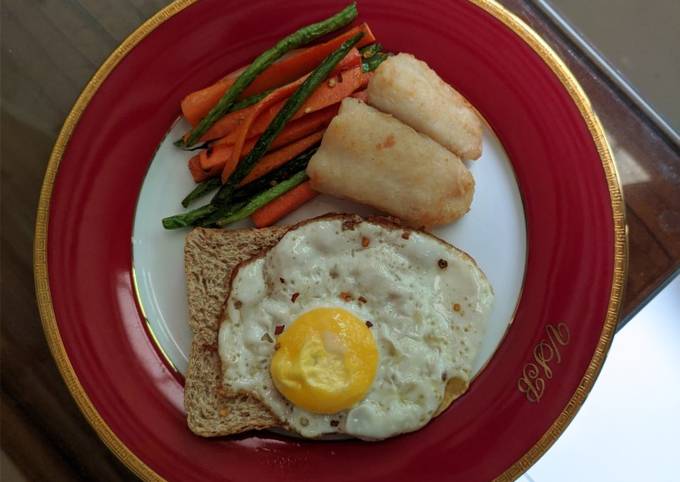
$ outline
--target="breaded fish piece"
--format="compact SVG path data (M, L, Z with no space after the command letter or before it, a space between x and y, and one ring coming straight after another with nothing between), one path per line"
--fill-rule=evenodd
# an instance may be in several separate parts
M461 95L443 80L424 62L409 54L401 53L384 61L377 69L367 88L368 103L382 111L391 114L416 130L427 135L457 155L463 160L478 159L481 154L482 132L481 122L475 111Z
M342 103L339 113L329 125L318 150L310 160L307 171L313 189L338 197L349 199L369 205L398 217L416 227L444 224L459 218L469 210L474 190L474 181L471 174L459 158L436 142L391 116L383 113L356 99L346 98Z

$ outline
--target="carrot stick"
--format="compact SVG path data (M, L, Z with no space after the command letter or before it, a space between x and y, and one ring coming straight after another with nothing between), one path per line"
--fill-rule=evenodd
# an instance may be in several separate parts
M221 177L224 183L234 171L241 157L244 145L247 138L265 131L274 118L282 108L285 101L280 99L287 99L307 77L303 77L274 91L257 104L246 120L238 127L235 133L234 146L229 160L225 162ZM353 92L367 83L367 76L363 74L360 66L356 68L339 73L337 77L332 77L325 83L314 91L294 116L293 119L335 103ZM278 108L268 110L266 115L259 114L267 110L273 104L279 104ZM255 130L250 128L257 118L258 126Z
M202 136L201 140L204 141L220 138L237 129L240 125L246 121L253 111L257 110L259 105L265 100L276 93L281 89L286 89L299 86L305 80L306 76L294 81L274 91L259 103L243 109L228 114L215 123L207 133ZM360 63L361 57L357 49L352 49L348 55L342 60L334 70L333 75L344 70L352 69Z
M342 72L336 76L330 78L313 93L294 116L293 119L297 119L314 112L340 102L355 91L367 85L369 76L357 68ZM258 135L263 132L282 107L284 103L280 103L263 113L255 122L251 128L250 135Z
M353 48L341 61L336 67L333 72L333 74L361 65L362 57L357 48ZM226 115L215 124L216 125L224 121L225 118L234 117L235 119L244 118L248 115L249 109L251 110L256 106L253 106L248 108L242 109ZM210 135L210 131L201 137L203 140L211 138ZM203 117L199 117L194 123L190 118L189 120L192 126L199 122ZM233 79L224 84L226 87L224 90L228 89L233 81ZM299 79L295 79L291 82L303 81L306 76ZM215 90L211 95L215 95L220 90ZM243 112L242 116L235 115ZM212 108L212 104L208 110L208 111ZM217 100L222 97L220 96Z
M239 74L235 72L207 87L186 96L181 102L181 109L184 116L193 128L203 118L231 86Z
M276 148L298 140L315 132L325 128L337 114L339 109L339 104L335 104L323 109L300 118L290 123L275 139L272 144L272 148Z
M249 174L240 182L240 186L247 184L281 166L294 157L321 140L325 131L321 130L296 142L288 145L278 150L266 155L260 159Z
M363 32L364 36L357 45L357 49L375 42L375 38L368 25L364 23L347 31L324 43L293 52L289 56L281 58L259 75L241 95L242 98L263 91L286 84L311 71L328 55L335 50L345 41L359 32ZM242 68L207 87L189 94L182 101L181 106L184 117L194 126L202 119L225 93L243 69Z
M336 104L320 111L305 116L291 123L276 137L271 146L271 150L284 146L300 139L326 127L338 112L339 106ZM224 165L231 157L233 149L233 144L224 144L224 138L213 144L210 154L200 155L200 166L205 171L213 172L217 169L222 172ZM248 154L252 149L256 141L256 137L252 137L247 140L242 149L240 158Z
M250 217L255 226L259 228L270 226L279 220L292 212L307 202L315 198L319 194L311 188L311 183L306 181L252 213Z
M188 163L188 167L195 182L199 183L207 179L212 176L207 172L201 168L200 162L199 158L200 154L197 154L190 159Z
M374 36L367 24L365 23L346 31L324 43L303 49L297 54L272 66L262 75L255 79L242 95L247 96L287 83L310 72L330 54L342 44L360 32L365 33L355 47L359 49L376 41Z
M367 85L370 75L362 72L360 66L342 72L330 78L320 86L316 90L305 102L299 111L294 115L293 119L297 119L311 113L340 102L346 97ZM239 122L228 118L233 114L229 114L216 123L205 136L205 140L221 137L225 138L221 143L235 143L240 129L245 121ZM248 133L248 137L261 134L283 106L286 101L281 101L264 112L255 120ZM255 106L243 110L255 111Z
M304 81L304 77L274 91L257 104L246 120L236 129L234 144L229 160L225 164L222 173L222 181L225 182L237 166L242 154L243 148L252 124L260 113L272 105L290 96Z

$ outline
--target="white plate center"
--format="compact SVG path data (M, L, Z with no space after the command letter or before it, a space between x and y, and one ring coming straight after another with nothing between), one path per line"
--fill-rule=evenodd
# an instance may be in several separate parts
M183 151L173 146L172 142L188 130L189 125L182 121L176 124L161 144L152 162L142 187L135 216L132 241L133 261L139 298L150 329L169 361L182 374L186 373L191 347L191 331L189 327L183 259L183 245L187 230L166 231L161 224L161 218L183 211L179 201L195 186L187 168L187 162L193 153ZM475 373L479 371L491 357L502 339L513 316L521 292L526 262L526 232L523 205L511 164L501 144L493 132L485 125L482 156L479 160L468 163L476 183L474 198L470 212L457 222L435 229L433 233L465 251L475 259L492 284L496 297L487 332L474 366ZM280 222L286 224L329 212L354 212L360 214L371 214L376 212L362 206L325 196L320 196ZM235 227L246 227L250 224L245 221Z

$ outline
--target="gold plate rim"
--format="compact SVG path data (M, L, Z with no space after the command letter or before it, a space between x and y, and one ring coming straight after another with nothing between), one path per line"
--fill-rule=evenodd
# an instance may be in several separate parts
M518 460L494 480L501 481L514 480L538 460L555 441L574 417L592 387L606 356L620 312L628 260L625 209L620 181L610 148L599 120L594 112L586 95L566 65L543 39L519 18L494 0L468 0L473 4L495 17L531 47L551 69L569 93L585 122L597 148L603 167L610 195L614 227L614 270L609 302L605 322L595 352L577 389L559 416L537 442ZM139 458L119 439L97 411L80 382L69 359L57 326L49 285L47 258L48 223L50 202L56 176L61 159L73 131L86 107L100 86L123 58L142 40L165 21L191 5L198 0L175 0L147 20L123 41L104 62L87 84L68 115L55 143L48 162L41 190L36 219L34 243L34 277L37 302L47 342L60 373L79 408L102 441L132 472L145 481L164 481L162 477Z

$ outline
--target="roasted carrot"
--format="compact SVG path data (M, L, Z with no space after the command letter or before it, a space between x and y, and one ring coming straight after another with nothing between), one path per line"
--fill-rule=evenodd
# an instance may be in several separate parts
M250 218L256 227L260 228L270 226L279 220L292 212L307 202L315 198L319 194L311 188L311 183L306 181L267 204L251 214Z
M289 96L297 90L306 77L303 77L294 82L275 90L256 105L246 120L238 126L234 134L234 145L230 159L226 161L222 173L222 181L225 182L234 171L241 157L247 138L264 132L283 107ZM367 76L362 72L361 67L356 67L329 78L324 84L316 89L303 104L292 119L296 118L336 103L367 83ZM269 108L275 105L279 107ZM353 51L358 52L354 47Z
M242 95L247 96L287 83L310 72L330 54L342 44L360 32L364 34L356 45L357 49L375 42L375 38L367 24L364 23L356 27L350 29L324 43L302 49L288 58L273 65L260 76L255 79Z
M207 172L201 168L199 157L200 155L199 153L191 158L188 162L188 166L194 181L198 183L204 181L212 176Z
M318 87L301 108L294 116L293 119L297 119L340 102L355 91L366 86L368 82L368 78L367 74L362 73L360 67L342 72L336 76L329 78L325 83ZM253 124L250 128L249 136L258 135L263 132L282 107L283 103L279 103L262 113Z
M229 159L231 153L231 149L226 152L222 152L218 149L210 149L206 150L202 150L198 155L199 163L200 168L210 177L215 176L220 174L223 168L224 162ZM222 159L222 162L218 164L215 160Z
M327 125L337 113L339 108L339 104L335 104L326 108L309 114L289 123L273 142L273 147L278 147L298 139L317 130L322 127ZM224 145L233 145L234 136L228 135L213 142L213 147ZM260 132L255 132L251 130L248 140L260 134Z
M261 158L246 177L238 184L241 186L247 184L281 166L291 159L304 151L321 140L325 131L321 130L296 142L288 145L276 151L270 153Z
M312 114L307 115L289 124L273 141L270 149L276 149L301 139L327 126L337 113L339 107L337 104ZM230 159L233 149L233 144L225 144L223 139L215 143L209 153L205 151L205 155L200 155L200 166L205 171L214 172L215 168L221 172L226 161ZM246 141L241 152L241 158L251 151L256 141L256 137L251 137Z
M358 49L354 48L341 60L332 73L334 75L344 70L347 70L361 65L362 59ZM225 118L235 118L236 120L245 118L255 106L251 106L251 107L238 110L226 115L216 122L213 128L218 124L225 122ZM212 138L210 133L212 128L201 137L203 140ZM293 79L290 83L302 82L307 76L302 77L297 79ZM284 88L285 86L291 84L286 84L278 88ZM228 89L230 85L225 84ZM237 115L240 113L242 114L241 116ZM196 122L200 121L200 117ZM206 93L207 96L210 93ZM193 126L196 123L192 123Z
M247 120L250 115L258 108L259 103L240 110L227 114L214 124L211 129L202 136L201 140L204 141L218 139L233 131L240 125ZM352 49L348 55L338 64L331 75L334 75L344 70L354 69L361 58L357 49ZM280 90L289 88L293 86L297 87L303 83L307 76L305 76L275 90L268 95L263 101Z
M180 103L182 113L187 120L193 127L203 118L224 94L233 83L243 69L239 69L213 84L207 87L189 94Z
M260 74L241 95L242 98L265 90L283 85L313 70L325 57L358 32L363 32L364 36L356 46L361 47L375 42L375 38L368 25L364 23L347 31L324 43L295 51L277 61ZM224 94L243 70L243 68L232 73L210 86L187 95L182 101L181 106L183 114L188 121L193 125L197 124L210 110Z
M342 101L346 97L367 85L371 75L362 72L360 66L342 72L330 78L320 86L316 90L305 102L298 112L294 115L293 119L297 119ZM204 140L225 137L220 143L235 143L239 129L245 121L245 117L239 121L238 116L230 117L240 113L236 112L226 116L215 124L206 135ZM247 137L251 137L262 134L271 121L282 108L284 100L271 107L260 115L251 126ZM256 106L244 110L249 110L248 115L252 114ZM274 94L275 90L270 96Z
M225 162L221 177L224 183L234 171L241 157L242 151L252 125L255 120L258 116L272 105L279 103L282 99L286 99L293 93L304 83L304 77L294 82L275 90L264 99L254 106L253 110L241 125L239 125L235 133L234 145L229 160Z

